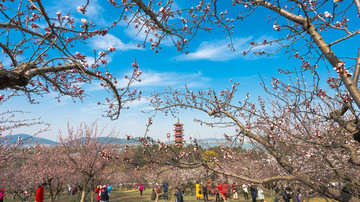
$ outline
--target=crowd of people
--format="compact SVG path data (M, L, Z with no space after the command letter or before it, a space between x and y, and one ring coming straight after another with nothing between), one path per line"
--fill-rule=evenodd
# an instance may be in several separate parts
M240 186L235 182L230 185L226 182L220 183L211 183L210 181L206 183L199 182L195 184L195 193L197 200L209 201L209 196L215 196L217 201L227 200L229 198L235 199L239 199L240 192L241 190L245 200L246 199L249 199L249 191L252 200L261 202L265 200L264 192L261 187L257 187L253 184L244 184ZM169 185L166 181L161 185L156 183L155 187L152 191L151 200L155 200L161 198L165 200L169 200L168 195L169 189ZM183 201L183 196L185 196L185 191L187 187L183 184L180 186L174 186L174 195L177 202ZM137 184L139 192L141 197L144 188L144 184Z
M205 183L199 181L195 184L190 184L172 187L175 190L170 189L169 183L165 182L161 184L155 184L155 188L152 189L151 200L161 199L165 200L169 200L169 192L173 194L176 202L182 202L186 192L187 187L191 189L192 194L194 194L194 189L197 200L209 201L209 196L215 197L215 201L226 201L230 199L238 200L241 194L245 200L250 200L253 202L265 202L265 197L262 185L258 185L246 183L239 185L235 182L229 184L226 182L213 182L209 181ZM271 191L271 201L277 202L281 201L290 202L290 197L295 202L301 202L299 190L295 192L289 188L280 186L274 182L271 187L266 188ZM112 185L98 185L94 192L97 202L109 202ZM35 202L43 202L44 198L44 187L47 183L42 183L37 189L35 197ZM77 189L76 187L72 188L69 185L68 192L68 196L76 193ZM141 197L142 195L146 184L137 184ZM5 189L0 189L0 202L4 201ZM23 201L27 201L29 198L29 194L27 193L27 197L23 197Z
M110 195L111 193L112 187L110 184L109 186L105 185L98 185L95 190L94 193L96 194L97 198L97 202L109 202Z
M211 182L203 183L202 182L195 185L196 189L196 196L197 200L201 200L208 201L209 199L209 194L210 196L214 196L216 197L216 201L226 200L229 198L236 199L234 200L239 199L239 192L241 188L244 198L245 199L249 199L249 190L250 188L251 197L253 201L257 201L261 202L265 200L265 195L264 197L263 189L254 185L244 184L240 187L239 187L237 183L234 182L231 186L227 183L226 182L212 183Z
M207 183L199 182L195 183L195 193L197 200L209 201L209 196L215 197L215 201L227 201L228 199L232 199L237 200L242 195L244 199L254 202L264 202L265 200L264 188L260 185L245 183L239 185L235 182L231 184L224 182L223 183L219 182L217 183L208 181ZM270 200L276 202L282 201L289 202L291 197L294 202L300 202L300 195L298 192L297 194L293 193L288 189L284 188L280 188L275 182L271 187L271 195ZM161 197L165 200L169 200L168 195L169 189L169 185L166 181L161 185L156 183L155 189L152 190L151 200L155 200ZM182 202L185 195L185 191L187 187L183 183L183 185L174 187L174 194L176 202ZM142 195L143 185L138 186L141 195Z
M96 194L97 202L109 202L110 192L111 194L112 187L111 185L107 186L108 185L98 185L93 193ZM35 198L35 202L43 202L44 200L44 187L46 184L47 183L42 183L38 188L36 192ZM68 190L68 196L72 195L75 195L77 191L77 187L71 188L69 185ZM1 197L1 192L0 194L0 199ZM2 202L1 199L0 202Z
M151 198L151 200L156 200L156 197L162 196L164 200L169 200L168 195L169 188L169 184L166 182L165 182L161 185L157 183L156 184L156 193L154 188L152 191ZM141 190L140 195L142 192ZM140 186L139 189L140 191Z

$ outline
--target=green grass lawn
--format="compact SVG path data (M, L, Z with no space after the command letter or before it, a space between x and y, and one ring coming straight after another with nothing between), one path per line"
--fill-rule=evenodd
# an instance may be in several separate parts
M135 190L118 191L112 190L110 198L110 202L120 202L118 201L125 202L151 202L151 198L150 200L152 190L148 189L144 191L142 196L140 196L139 191L134 189ZM77 195L68 197L66 193L62 193L59 198L54 201L59 202L79 202L79 195ZM189 202L204 201L202 200L196 200L196 196L188 193L184 196L184 200L185 202ZM232 200L230 201L243 202L249 202L252 200L244 200L243 195L241 194L239 195L240 199L236 200ZM269 194L265 194L265 199L267 202L271 202L273 201L270 196ZM14 200L8 198L4 200L6 201L4 202L19 202L22 201L18 199ZM169 193L169 201L175 201L175 199L173 195L173 193ZM321 199L314 199L309 201L313 202L325 202L325 200ZM213 196L209 196L209 200L211 201L215 201L215 197ZM90 202L91 201L88 195L86 202ZM30 202L34 202L34 197L30 198ZM94 196L94 202L96 202L96 196ZM164 201L161 197L159 201ZM44 201L50 201L45 199Z

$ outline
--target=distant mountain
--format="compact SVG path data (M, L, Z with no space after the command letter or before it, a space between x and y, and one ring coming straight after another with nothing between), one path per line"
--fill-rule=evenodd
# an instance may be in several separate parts
M18 134L14 135L11 135L5 136L12 139L8 142L11 144L17 141L19 138L24 139L33 139L26 145L34 145L35 143L48 145L52 146L60 144L59 142L54 141L46 139L47 138L34 137L30 135L26 134ZM140 144L142 144L138 142L133 140L128 140L124 138L112 138L100 137L97 139L101 142L104 142L104 144L108 144L109 142L119 144L136 144L134 145Z
M204 139L197 139L198 143L204 148L216 147L221 145L223 143L228 143L225 138L220 139L214 138L206 138ZM251 149L255 146L252 143L248 142L244 142L243 144L242 142L242 148L245 149Z
M51 145L51 146L59 144L58 142L49 140L44 138L36 137L34 137L30 135L26 134L18 134L14 135L9 135L5 137L11 138L9 142L10 144L16 142L19 138L24 139L33 139L26 145L34 145L36 143L40 144Z
M97 139L101 142L103 142L107 144L107 143L112 142L110 143L125 144L142 144L138 142L137 141L131 140L128 141L127 139L123 138L119 138L113 137L105 139L107 138L105 137L100 137Z
M227 140L224 138L220 139L214 138L205 138L203 139L196 139L200 142L204 142L202 143L211 142L224 142Z
M11 137L11 139L9 142L10 144L15 142L20 138L25 139L30 138L28 139L32 138L32 140L26 145L29 146L34 145L35 143L53 146L60 144L59 142L54 141L46 139L47 138L34 137L30 135L26 134L18 134L14 135L9 135L5 137ZM140 145L142 144L137 141L131 140L128 141L127 139L123 138L118 138L114 137L110 138L103 137L99 137L98 140L104 144L113 143L121 145L129 144L130 145ZM202 147L206 148L219 146L219 144L227 142L224 138L220 139L214 138L205 138L203 139L197 139L197 141ZM245 149L249 149L253 147L254 146L250 143L245 142L242 146ZM189 143L191 141L187 140L188 144ZM170 144L173 142L169 142ZM133 138L136 139L138 138Z

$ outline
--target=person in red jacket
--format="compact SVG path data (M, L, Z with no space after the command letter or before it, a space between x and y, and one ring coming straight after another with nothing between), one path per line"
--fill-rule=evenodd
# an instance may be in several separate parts
M47 184L45 183L44 183L40 185L36 192L35 202L43 202L44 194L44 186Z
M228 196L229 190L229 185L225 183L223 183L222 186L222 192L221 192L226 200L227 197L228 199L229 194Z
M238 199L238 190L237 185L234 181L231 187L232 189L233 198L235 199Z
M220 182L217 187L215 188L217 188L216 193L216 201L221 201L221 198L223 198L219 195L223 195L222 188L222 186Z
M97 188L96 188L94 193L96 194L97 198L97 202L100 202L100 198L101 198L100 194L101 190L101 185L98 185Z

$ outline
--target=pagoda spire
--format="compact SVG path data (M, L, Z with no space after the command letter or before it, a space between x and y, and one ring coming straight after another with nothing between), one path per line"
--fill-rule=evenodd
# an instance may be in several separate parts
M175 133L174 131L174 141L175 145L179 146L183 146L184 142L183 137L184 136L183 133L183 124L180 123L179 119L178 117L178 122L174 124L175 128L174 129Z

